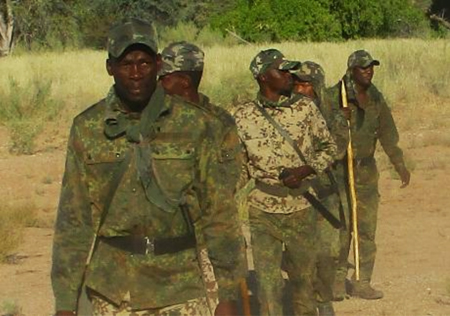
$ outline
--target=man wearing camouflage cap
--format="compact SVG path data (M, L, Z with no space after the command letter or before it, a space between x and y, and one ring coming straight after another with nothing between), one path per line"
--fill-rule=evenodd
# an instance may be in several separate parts
M153 315L212 315L206 300L196 248L196 232L200 232L210 254L220 288L218 293L220 302L215 311L215 315L236 315L236 307L234 302L244 260L243 240L233 199L234 187L226 185L221 180L223 169L210 115L207 111L193 105L168 98L156 79L161 64L152 27L149 23L136 19L126 19L111 28L108 39L107 71L114 79L114 84L106 97L77 116L74 120L68 144L67 158L54 235L52 277L55 300L56 315L132 316ZM79 307L79 293L83 290L93 310L88 313Z
M376 250L375 237L379 199L378 184L379 175L374 157L377 141L379 141L401 179L403 189L410 183L410 174L405 165L402 150L398 147L399 135L390 110L382 94L372 82L374 71L374 66L379 66L380 62L376 60L365 50L357 50L349 56L347 64L347 71L342 80L329 90L330 106L336 109L342 105L341 92L341 84L345 85L349 110L347 114L349 118L354 160L355 185L357 201L357 216L359 240L360 280L356 281L353 276L350 294L365 299L379 299L383 297L383 293L370 285L374 266ZM334 299L340 300L344 298L350 240L350 232L346 231L341 246L341 251L339 267L336 276ZM342 178L341 183L348 183L346 179ZM346 166L346 160L341 163Z
M241 105L235 115L239 136L244 147L244 159L246 163L242 177L241 184L247 179L255 180L255 188L248 194L249 218L254 264L258 282L258 292L261 315L282 315L282 291L284 284L280 271L283 243L285 246L289 269L288 273L293 290L293 306L295 315L316 315L316 304L312 282L314 277L316 216L316 212L304 196L312 194L308 182L332 163L336 146L328 131L324 120L311 100L302 97L290 98L292 87L292 78L289 71L299 67L300 63L286 60L281 52L275 49L270 49L259 52L250 64L250 69L259 86L259 93L254 101ZM282 126L289 139L281 134L271 120ZM305 160L300 157L290 141L303 153Z
M191 43L182 41L169 44L161 53L162 65L159 75L161 83L167 94L179 102L185 102L201 108L208 112L213 123L216 140L220 147L220 157L222 172L222 180L224 184L234 188L239 178L242 164L241 149L236 126L233 116L224 109L211 103L208 97L198 91L204 68L204 52L197 46ZM200 258L210 306L216 306L218 301L217 294L217 290L218 286L214 275L213 268L207 254L207 250L204 246L200 248Z
M291 72L293 76L294 84L293 90L294 94L301 94L313 100L315 104L323 115L331 134L336 142L337 146L337 152L336 159L341 159L344 157L348 141L348 130L345 118L340 111L330 112L324 104L326 98L325 89L325 72L320 65L312 61L304 61L300 68ZM318 311L320 316L331 316L335 315L333 305L333 286L335 277L336 265L339 253L339 229L330 224L323 216L318 216L317 229L318 236L317 241L317 276L314 285L317 293ZM337 165L333 164L329 169L329 173L320 175L319 178L324 194L321 195L321 201L330 213L343 224L345 223L343 206L344 208L347 203L340 203L346 201L345 188L338 186L336 179Z

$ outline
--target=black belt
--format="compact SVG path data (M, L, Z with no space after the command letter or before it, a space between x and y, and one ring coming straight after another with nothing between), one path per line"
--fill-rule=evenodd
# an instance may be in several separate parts
M161 255L175 253L192 248L196 248L196 239L194 234L190 234L182 236L168 238L152 239L148 237L136 236L99 237L99 240L111 246L133 254L148 255L146 254Z

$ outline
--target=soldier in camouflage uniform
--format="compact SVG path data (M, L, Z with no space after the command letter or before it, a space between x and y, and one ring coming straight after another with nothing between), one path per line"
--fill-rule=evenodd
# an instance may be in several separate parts
M301 94L306 96L313 100L316 105L324 116L331 133L337 144L337 157L338 159L343 157L347 148L348 138L348 132L347 123L344 116L339 111L331 112L328 107L323 106L325 95L325 73L322 67L317 63L310 61L304 61L299 69L292 72L294 81L293 93L297 94ZM333 297L333 286L335 277L336 265L339 253L339 230L334 227L322 216L318 216L317 230L318 234L317 250L317 276L315 284L315 288L317 292L318 310L320 316L334 316L334 311L332 303ZM328 192L322 201L325 207L338 219L343 221L341 207L341 200L346 200L345 194L340 196L344 190L339 190L335 180L331 183L328 175L321 175L320 178L321 183ZM334 165L330 170L334 179L336 179L336 166Z
M347 65L348 69L342 81L345 85L347 94L347 100L350 111L347 115L350 120L350 126L354 159L354 168L357 203L357 217L359 234L360 274L360 281L356 282L353 277L351 295L367 299L379 299L383 297L383 292L373 289L370 284L375 261L376 248L375 237L379 199L378 184L379 175L374 157L377 141L379 141L401 179L403 188L410 183L410 174L405 165L402 150L398 147L399 135L390 110L383 96L372 82L374 67L380 65L379 61L374 59L366 50L359 50L354 52L349 56ZM336 276L335 295L337 299L343 299L345 292L345 279L347 275L347 260L349 252L350 234L348 230L346 235L341 245L341 258ZM327 104L337 109L341 101L341 87L340 83L329 89L330 103ZM347 183L347 179L341 178L341 183ZM346 160L341 163L346 166Z
M255 189L248 194L250 230L255 270L258 277L258 290L261 315L282 315L282 291L284 283L280 271L283 242L285 245L288 262L288 275L293 288L293 306L295 315L316 315L316 301L314 296L313 283L315 271L316 212L304 197L306 193L313 194L308 183L309 179L314 178L332 163L336 150L336 146L328 131L324 120L311 100L303 97L289 98L292 88L292 77L288 71L298 67L299 63L285 60L283 54L274 48L259 52L251 62L250 69L260 88L256 100L242 105L235 115L239 136L244 147L244 160L246 160L243 176L255 180ZM282 136L264 115L264 111L283 127L305 156L306 162L302 160L286 138Z
M240 153L241 149L237 132L237 127L233 117L224 109L210 103L208 97L198 92L198 88L201 80L204 66L204 53L200 48L193 44L184 41L173 43L164 48L161 54L162 60L162 66L159 73L161 83L167 94L171 95L175 98L180 98L189 103L193 103L203 108L211 115L211 119L215 124L214 128L215 132L216 141L220 146L220 165L223 169L221 179L225 185L229 185L235 187L240 174L242 161ZM205 285L208 293L207 297L212 310L218 303L218 286L214 274L213 268L208 256L206 247L200 247L199 252ZM200 243L199 237L197 240Z
M126 19L109 30L107 70L116 82L106 97L77 116L74 120L69 139L65 169L54 235L52 276L56 315L82 315L77 309L78 292L85 287L93 309L93 315L211 315L206 299L196 247L195 231L201 231L207 247L219 286L219 303L215 311L215 315L236 315L235 301L239 280L246 275L243 267L245 263L243 241L233 196L234 188L222 182L221 150L217 143L211 114L203 108L166 95L156 79L161 62L151 24L137 19Z

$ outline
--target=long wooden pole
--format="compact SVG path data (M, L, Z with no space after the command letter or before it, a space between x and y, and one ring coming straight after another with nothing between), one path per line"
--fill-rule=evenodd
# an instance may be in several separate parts
M360 278L359 249L359 239L357 219L357 199L356 195L354 174L353 163L353 152L351 134L351 129L350 120L348 120L349 132L349 140L347 150L348 179L348 183L349 187L351 201L352 221L352 233L354 253L355 265L355 276L357 282ZM342 106L348 109L347 94L344 80L341 80L341 94Z

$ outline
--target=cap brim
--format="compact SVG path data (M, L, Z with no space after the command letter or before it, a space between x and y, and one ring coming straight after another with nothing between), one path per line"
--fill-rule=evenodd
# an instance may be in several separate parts
M298 69L301 67L301 62L295 61L293 61L285 60L281 62L278 67L279 70L288 70L290 71Z

